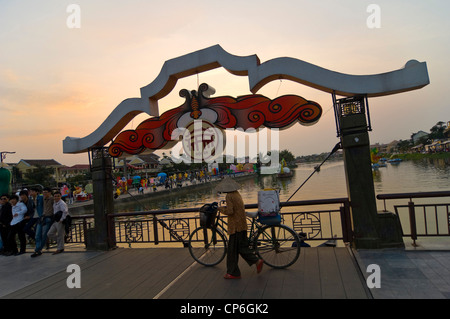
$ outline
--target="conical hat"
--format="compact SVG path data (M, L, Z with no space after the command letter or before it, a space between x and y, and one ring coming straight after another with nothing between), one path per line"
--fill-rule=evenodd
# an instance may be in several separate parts
M216 191L219 192L226 193L236 191L240 188L240 185L235 181L232 178L226 177L216 186Z

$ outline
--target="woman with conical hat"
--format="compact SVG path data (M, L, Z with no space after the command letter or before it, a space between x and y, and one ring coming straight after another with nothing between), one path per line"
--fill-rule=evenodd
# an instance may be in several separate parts
M228 227L229 239L227 257L227 272L224 278L229 279L238 279L242 277L238 265L239 255L241 255L250 266L256 263L257 273L261 272L263 264L263 260L258 258L253 250L249 248L247 236L247 224L244 204L241 196L238 190L241 186L235 181L227 176L216 187L216 192L226 193L226 206L219 207L220 212L228 216Z

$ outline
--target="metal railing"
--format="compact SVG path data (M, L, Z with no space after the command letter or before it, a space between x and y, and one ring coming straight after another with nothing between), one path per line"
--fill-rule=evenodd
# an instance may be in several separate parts
M145 211L108 214L108 221L115 231L110 235L112 242L119 244L128 244L131 248L131 244L148 243L156 244L163 243L179 243L186 244L192 231L199 226L199 207L191 208ZM298 233L302 232L306 234L306 240L319 240L324 241L333 239L352 242L352 231L350 217L349 202L347 198L337 198L335 199L311 200L304 201L282 202L281 207L282 223L290 227ZM69 242L78 243L87 243L86 235L90 229L94 227L93 215L73 216L73 226L69 238ZM257 204L249 204L244 207L249 211L257 209Z
M70 233L66 237L66 243L87 244L87 234L89 230L94 228L94 214L86 214L84 215L78 215L72 217L72 224Z
M398 216L402 225L402 232L403 236L410 236L413 241L413 246L417 246L416 241L419 236L450 236L450 203L431 203L417 204L413 202L413 199L423 198L441 198L450 197L450 191L438 191L434 192L401 193L393 194L381 194L377 195L377 199L384 201L384 209L386 212L386 200L410 199L406 205L394 205L395 214Z

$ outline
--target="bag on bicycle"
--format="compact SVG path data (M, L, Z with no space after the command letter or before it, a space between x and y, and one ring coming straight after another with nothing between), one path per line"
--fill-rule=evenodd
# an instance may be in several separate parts
M278 216L280 208L280 203L278 190L272 189L266 189L262 191L258 191L258 211L260 215L265 217L268 216Z
M206 204L201 207L199 211L200 213L200 225L201 227L212 228L214 227L216 216L217 216L218 204L217 202L214 202L210 204Z
M263 224L270 225L276 225L281 223L281 217L279 213L280 208L280 204L279 195L278 191L273 189L267 189L258 192L258 213L259 217L258 221Z

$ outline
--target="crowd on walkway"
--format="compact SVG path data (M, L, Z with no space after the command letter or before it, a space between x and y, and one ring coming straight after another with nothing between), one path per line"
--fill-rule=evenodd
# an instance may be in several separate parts
M222 180L226 176L237 176L252 173L250 172L237 172L216 174L212 175L211 172L198 171L194 172L183 172L173 173L168 175L164 173L156 177L151 178L127 179L118 177L115 189L115 198L118 198L121 194L130 193L143 194L148 190L155 192L169 189L201 184L213 181Z
M64 251L65 236L70 226L71 217L70 217L67 205L62 198L61 191L53 191L49 188L44 188L41 195L40 188L32 188L29 190L25 189L15 194L2 194L0 198L0 253L5 256L16 256L26 253L27 243L27 237L35 242L35 249L31 257L36 257L41 255L44 247L48 247L48 240L56 240L57 244L57 250L52 254L58 254ZM17 236L20 243L19 248L17 245Z

